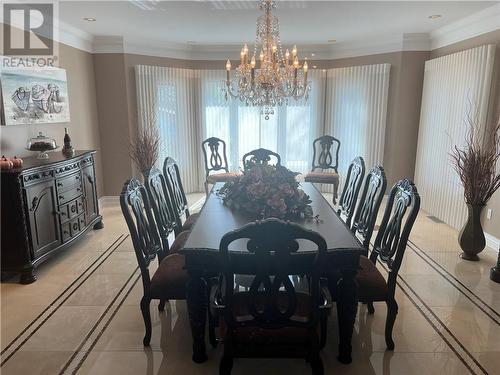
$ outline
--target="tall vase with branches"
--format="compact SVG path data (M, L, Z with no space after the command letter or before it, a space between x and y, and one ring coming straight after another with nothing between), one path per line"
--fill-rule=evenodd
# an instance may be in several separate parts
M131 143L129 149L130 149L129 153L131 158L144 177L156 163L159 157L160 147L160 139L158 130L156 124L156 116L153 114L146 114L144 118L142 127L139 129L137 137Z
M480 221L481 211L495 192L500 188L500 174L497 169L500 158L500 118L494 128L486 133L483 143L477 118L469 115L466 120L468 128L464 147L455 146L451 152L452 164L458 175L464 188L464 195L468 210L468 218L466 223L459 235L459 243L463 251L461 258L467 260L479 260L477 254L483 250L486 244L483 230Z

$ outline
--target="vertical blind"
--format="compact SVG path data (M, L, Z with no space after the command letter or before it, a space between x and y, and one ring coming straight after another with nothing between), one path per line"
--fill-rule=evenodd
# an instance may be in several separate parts
M327 80L325 122L325 134L330 134L341 141L341 151L339 155L339 173L341 177L345 176L349 163L358 155L363 157L367 168L383 164L385 134L387 114L387 107L390 71L390 64L368 65L331 69L327 70Z
M139 126L145 126L147 113L155 113L162 141L161 161L167 156L173 156L180 164L184 185L186 192L201 191L204 179L204 167L201 149L201 140L214 136L226 140L230 169L234 171L240 168L243 154L260 146L280 153L284 166L303 174L309 170L312 160L312 140L324 134L330 134L340 139L342 143L339 161L339 173L344 174L350 161L357 156L364 157L368 166L382 162L383 156L390 64L379 64L356 67L311 71L312 88L308 100L290 100L289 105L275 108L275 114L266 121L259 108L245 106L237 100L226 101L222 92L225 70L193 70L147 66L136 66Z
M455 228L460 228L466 217L466 207L464 203L463 190L456 172L451 167L451 159L449 155L454 145L463 146L468 128L466 120L469 115L478 119L479 137L485 131L494 57L494 46L488 45L467 50L427 61L425 65L425 69L417 152L415 178L422 200L422 208Z
M162 170L162 163L167 156L171 156L179 163L184 189L188 192L201 190L198 171L199 140L198 121L196 107L195 89L196 85L196 72L188 69L174 69L152 66L136 66L137 96L139 124L139 128L148 125L147 119L154 115L161 140L160 154L158 166Z

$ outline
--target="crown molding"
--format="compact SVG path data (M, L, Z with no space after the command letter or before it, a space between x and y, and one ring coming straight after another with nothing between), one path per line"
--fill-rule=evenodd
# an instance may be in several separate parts
M301 55L311 57L311 53L315 53L314 60L322 60L346 58L376 54L406 51L427 51L439 48L489 32L500 29L500 3L475 13L429 33L407 33L400 35L390 35L367 39L359 42L341 42L333 44L311 44L298 47ZM130 39L119 36L95 36L59 20L58 30L54 34L54 41L91 53L125 53L193 60L221 60L233 57L238 57L241 47L240 45L194 45L171 42L155 42Z
M431 40L431 50L433 50L468 39L472 38L476 36L500 29L500 3L499 3L470 15L431 32L430 34Z

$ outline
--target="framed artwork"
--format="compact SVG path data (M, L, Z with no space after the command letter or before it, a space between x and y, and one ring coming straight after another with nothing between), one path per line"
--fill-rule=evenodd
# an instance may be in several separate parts
M57 68L46 68L44 69L2 69L0 75L0 81L2 90L3 124L8 125L37 124L70 122L66 70Z

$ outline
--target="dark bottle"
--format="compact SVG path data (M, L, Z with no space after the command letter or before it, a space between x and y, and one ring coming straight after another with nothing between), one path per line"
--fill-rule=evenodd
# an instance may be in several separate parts
M68 149L66 150L72 149L71 140L71 139L68 133L68 129L69 128L65 127L64 144L64 149Z
M74 155L74 151L71 143L71 139L68 133L68 129L67 127L65 128L64 145L62 151L62 152L65 156L70 157Z

